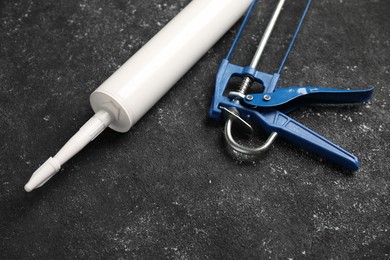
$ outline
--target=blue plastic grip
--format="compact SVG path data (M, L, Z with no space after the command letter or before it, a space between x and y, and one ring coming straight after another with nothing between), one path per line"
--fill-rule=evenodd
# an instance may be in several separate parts
M327 88L323 88L310 86L306 87L297 87L283 88L278 88L272 93L266 93L268 97L266 101L264 98L265 93L251 94L252 98L251 100L244 99L245 103L251 106L263 107L264 108L271 107L287 113L303 105L316 104L322 103L323 104L338 104L359 103L368 101L371 97L373 92L373 87L362 90L350 90Z
M313 131L303 125L277 110L269 109L260 113L256 111L241 107L238 107L239 112L243 118L247 118L252 120L259 125L268 133L277 132L279 136L297 145L322 157L323 158L352 171L358 170L359 164L357 157Z

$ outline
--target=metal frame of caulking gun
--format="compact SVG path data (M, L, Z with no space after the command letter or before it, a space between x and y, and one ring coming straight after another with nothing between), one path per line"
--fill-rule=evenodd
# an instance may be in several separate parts
M229 145L234 149L246 153L231 144L232 140L231 133L226 131L230 129L232 122L231 118L239 118L238 122L252 121L259 126L266 132L271 134L266 143L258 149L259 153L265 151L270 146L277 136L281 136L287 140L332 162L349 170L354 171L358 170L359 166L357 157L289 117L285 114L304 105L320 103L330 103L334 104L367 102L371 97L374 88L359 90L350 90L323 88L311 86L301 87L297 86L286 88L277 88L281 72L294 44L304 20L312 1L308 0L293 37L277 72L272 74L259 71L250 66L243 67L232 64L230 60L233 53L249 20L257 1L254 0L244 19L237 35L226 58L222 61L216 77L215 91L209 114L211 118L221 121L226 110L230 115L225 127L225 135ZM250 78L250 80L260 83L264 86L264 92L252 94L240 93L233 98L223 95L232 77Z

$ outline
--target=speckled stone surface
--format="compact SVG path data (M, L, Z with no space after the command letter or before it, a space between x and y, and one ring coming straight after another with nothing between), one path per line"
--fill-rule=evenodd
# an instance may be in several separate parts
M314 106L300 109L292 114L295 119L360 157L361 167L355 174L348 173L280 139L266 157L242 161L231 154L224 144L222 126L206 118L213 93L215 74L237 31L237 26L223 37L130 132L123 134L108 130L68 163L58 174L43 187L31 193L24 192L23 187L37 167L56 152L66 141L93 113L89 105L89 94L141 47L187 4L190 0L118 0L112 1L94 0L40 1L2 0L0 7L0 259L118 259L141 258L200 259L390 259L390 162L389 131L390 67L390 0L323 0L314 2L280 82L281 87L307 85L356 89L374 86L375 92L371 103L351 106ZM305 1L288 1L268 45L259 68L267 72L275 72L286 48ZM248 65L277 1L263 0L257 10L233 59L236 64Z

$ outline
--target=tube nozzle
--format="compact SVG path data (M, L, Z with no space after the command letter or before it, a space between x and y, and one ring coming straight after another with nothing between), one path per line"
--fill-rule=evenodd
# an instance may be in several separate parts
M60 170L61 166L86 146L90 142L93 140L112 122L113 118L112 114L104 110L100 110L89 120L83 125L80 129L62 148L54 157L51 157L35 171L28 182L24 187L24 188L28 193L35 189L42 186L44 184L53 176Z

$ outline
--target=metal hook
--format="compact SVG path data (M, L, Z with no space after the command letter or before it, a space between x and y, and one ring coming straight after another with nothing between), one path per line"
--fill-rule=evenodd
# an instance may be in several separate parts
M233 137L232 132L232 126L233 122L241 122L243 121L240 116L238 111L234 108L228 108L230 109L223 108L224 111L228 111L227 115L227 120L225 126L225 139L228 145L233 149L241 153L249 155L256 155L261 154L267 151L271 146L275 140L278 134L276 132L272 132L266 141L263 145L255 148L246 147L237 143ZM236 119L239 118L239 120Z

